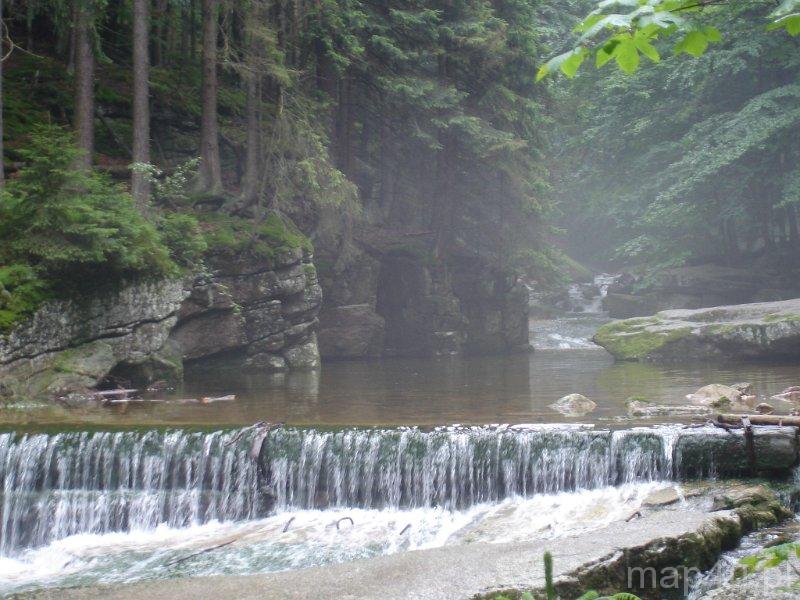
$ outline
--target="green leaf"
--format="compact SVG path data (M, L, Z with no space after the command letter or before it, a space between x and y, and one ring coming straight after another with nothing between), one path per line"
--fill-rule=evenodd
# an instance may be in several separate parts
M774 24L779 28L783 28L792 36L797 36L800 32L800 13L796 14L791 14L777 20Z
M638 69L640 60L638 51L633 40L626 40L620 42L614 54L618 66L627 74L632 74Z
M595 590L590 590L579 597L577 600L596 600L600 597L598 593L599 592L593 591Z
M637 49L644 55L654 62L660 62L660 56L656 48L650 43L645 39L637 37L634 41Z
M561 63L560 68L563 73L569 78L573 78L586 57L586 53L583 51L574 53Z
M690 31L675 47L675 54L686 53L699 58L706 50L708 46L708 41L705 34L701 31Z
M710 26L705 26L702 31L706 37L709 42L720 42L722 38L722 34L716 27Z
M610 51L606 49L606 46L605 46L598 49L596 53L596 57L595 64L597 69L603 66L613 57L614 49L610 50Z
M550 59L538 70L535 81L539 81L550 73L557 69L561 70L564 74L571 78L576 74L578 69L590 51L581 46Z

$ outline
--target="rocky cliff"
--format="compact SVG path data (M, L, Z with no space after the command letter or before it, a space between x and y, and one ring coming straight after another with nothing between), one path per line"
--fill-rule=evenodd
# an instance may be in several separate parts
M322 299L322 293L310 254L295 249L281 252L269 261L252 256L218 257L210 259L211 273L199 276L192 282L188 296L178 312L178 322L168 338L178 346L185 361L198 362L214 359L240 359L244 366L259 370L274 371L320 367L316 336L317 315Z
M322 258L320 277L326 300L320 316L320 350L323 358L347 358L377 356L424 356L462 354L492 354L528 350L528 288L509 270L494 266L484 257L473 255L435 257L431 237L411 231L390 230L373 226L357 231L346 260L341 260L342 250L338 248Z
M183 279L131 282L116 289L102 289L79 299L53 301L40 308L33 317L0 339L0 396L15 398L51 398L120 381L142 386L157 379L175 380L181 378L184 361L193 363L220 358L239 360L244 367L269 371L316 368L320 365L315 332L322 296L310 255L299 249L282 251L268 260L247 255L234 258L211 257L209 271Z

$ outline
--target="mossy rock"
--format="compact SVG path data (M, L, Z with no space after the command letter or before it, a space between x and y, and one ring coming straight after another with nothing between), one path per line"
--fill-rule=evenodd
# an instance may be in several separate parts
M598 330L593 338L594 342L608 350L617 360L628 361L640 361L650 359L666 346L691 335L691 328L685 327L670 329L658 329L659 321L657 317L645 317L614 322L603 326Z

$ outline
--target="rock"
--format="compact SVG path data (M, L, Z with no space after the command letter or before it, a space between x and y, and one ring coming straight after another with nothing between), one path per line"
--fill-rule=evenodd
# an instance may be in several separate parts
M159 361L159 353L164 349L170 331L177 321L176 313L188 293L181 280L137 281L113 290L105 289L79 300L50 302L41 307L29 321L21 324L6 336L0 337L0 378L10 398L46 398L96 386L119 365L140 365L152 360Z
M312 335L311 339L303 344L284 351L283 354L288 367L294 369L317 369L320 365L320 357L317 342L316 335Z
M255 370L260 370L268 372L278 372L285 371L287 368L286 360L281 356L265 353L261 353L248 357L245 362L246 366Z
M742 398L742 394L739 390L732 387L719 384L710 384L699 389L692 394L687 395L687 399L691 401L694 405L711 407L716 408L729 408L733 405L741 402Z
M649 277L646 286L639 275L623 274L609 289L603 304L612 318L628 318L650 315L661 310L678 309L694 309L730 303L747 303L785 300L800 296L800 287L796 273L786 269L779 271L755 267L748 269L708 264L666 269Z
M646 497L642 502L642 506L647 507L665 506L673 504L680 500L680 496L674 486L670 486L653 492Z
M704 406L682 405L655 405L645 401L639 400L630 400L626 403L629 417L661 417L665 416L698 417L709 416L712 412L711 408Z
M618 360L647 361L689 361L713 358L720 359L771 359L796 357L800 352L800 298L786 301L725 306L695 310L672 310L660 312L653 316L613 322L600 328L593 338L596 343L604 347Z
M549 406L555 410L566 416L582 416L595 410L597 406L595 402L580 394L574 393L563 397Z
M199 313L194 313L191 317L181 320L170 334L170 339L174 341L181 349L183 356L186 360L194 360L239 348L247 343L245 331L245 322L240 312L231 309L227 310L211 310Z
M309 360L295 357L310 354L307 345L318 325L317 314L322 298L314 267L300 250L283 252L268 260L247 255L216 257L212 260L213 274L200 276L194 283L190 295L180 308L178 323L169 337L179 345L187 362L210 364L219 360L230 362L241 361L241 365L255 370L280 371L291 368L294 363L305 369ZM293 359L286 359L287 351Z
M759 414L771 414L775 411L774 407L769 404L765 403L759 403L755 408Z
M782 391L781 393L785 394L790 393L796 392L800 392L800 386L790 386Z
M736 383L731 385L730 387L734 388L741 392L744 395L749 396L754 394L753 387L752 383L746 382Z
M786 402L793 403L800 403L800 391L791 391L785 392L775 395L770 398L773 400Z
M605 310L611 318L621 318L642 317L652 314L657 311L659 307L653 299L627 294L609 291L603 300L603 306Z
M385 320L368 304L356 304L358 305L339 306L324 310L320 315L320 324L318 332L318 339L321 357L348 358L378 356L382 353L385 328Z

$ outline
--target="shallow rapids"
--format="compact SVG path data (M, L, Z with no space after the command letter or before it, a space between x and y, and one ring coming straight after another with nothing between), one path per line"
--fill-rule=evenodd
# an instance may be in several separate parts
M213 522L185 527L161 526L124 532L70 535L41 547L28 549L11 557L0 557L0 594L42 587L126 583L147 579L187 576L260 573L308 567L411 550L475 542L497 543L562 537L593 530L630 516L650 493L670 484L651 482L572 492L536 495L529 498L509 498L500 502L478 504L467 509L452 511L440 508L390 509L383 510L348 508L321 510L281 510L268 518L245 521Z

